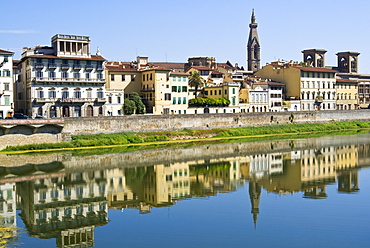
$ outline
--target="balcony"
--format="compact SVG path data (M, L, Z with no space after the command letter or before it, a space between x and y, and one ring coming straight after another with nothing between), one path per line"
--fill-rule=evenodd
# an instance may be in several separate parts
M61 69L65 69L68 70L70 68L69 64L61 64Z
M101 79L81 78L64 78L46 77L35 77L31 79L34 82L73 82L92 83L104 83L105 81L105 79Z
M54 63L48 63L48 68L50 69L54 69L58 66Z
M323 101L323 97L322 96L318 96L315 98L315 102L318 103L322 103Z
M153 87L151 88L142 88L141 91L144 92L154 92L155 90L155 88Z
M93 70L94 68L94 66L92 65L85 65L85 70Z
M61 99L59 98L34 98L34 102L37 103L53 103Z
M42 63L35 63L35 68L41 69L44 68L44 64Z
M96 68L96 70L103 70L103 65L97 65Z
M59 99L61 98L57 99L60 100L62 102L80 103L91 102L92 102L97 99L93 98L67 98Z
M74 70L79 70L83 67L79 64L74 64L73 67Z

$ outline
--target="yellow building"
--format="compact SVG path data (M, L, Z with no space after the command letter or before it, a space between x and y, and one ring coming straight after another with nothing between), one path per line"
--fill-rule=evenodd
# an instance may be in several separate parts
M299 99L301 102L301 110L332 110L336 109L336 91L335 87L336 79L335 80L336 71L324 68L299 66L298 64L282 61L274 62L265 66L256 73L256 75L262 77L260 78L269 79L286 84L286 95L287 99Z
M168 69L164 69L156 68L154 69L149 69L142 72L142 86L141 90L144 102L147 102L147 112L155 114L185 114L188 106L188 73L175 72Z
M136 63L124 62L107 62L105 65L105 77L107 82L106 85L106 105L107 115L113 116L122 115L123 102L124 98L128 98L129 94L135 92L140 93L141 87L141 73L138 69Z
M210 86L204 87L203 92L204 90L204 96L208 98L214 98L212 99L222 98L226 98L230 100L230 106L234 106L239 105L239 85L236 83L223 83L222 85L216 86Z
M337 79L336 82L337 104L337 109L340 110L348 110L357 109L358 107L358 82L353 80L345 79Z

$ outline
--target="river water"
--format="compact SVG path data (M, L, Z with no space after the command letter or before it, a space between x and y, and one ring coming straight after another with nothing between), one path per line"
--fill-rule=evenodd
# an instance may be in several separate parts
M4 247L202 247L369 247L370 241L370 156L370 134L359 134L303 139L248 143L210 144L191 147L182 147L125 152L110 151L82 153L71 152L30 155L2 156L0 171L0 242L6 243Z

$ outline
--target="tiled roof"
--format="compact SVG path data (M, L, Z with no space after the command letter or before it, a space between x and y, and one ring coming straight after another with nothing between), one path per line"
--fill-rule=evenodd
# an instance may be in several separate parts
M188 76L190 75L188 73L180 72L173 71L172 73L171 71L171 75Z
M128 62L107 62L105 65L106 70L111 71L122 71L133 72L138 71L136 67L137 66L133 66L132 63Z
M297 66L293 66L296 68L301 70L302 71L318 72L329 72L336 73L337 71L325 68L313 67Z
M80 57L68 57L52 55L40 54L33 54L35 55L30 55L26 56L26 58L30 57L41 58L46 58L63 59L72 59L89 60L94 60L105 61L106 59L100 55L91 55L91 57L90 58Z
M175 69L184 70L184 67L185 63L171 62L152 62L148 64L151 68L155 67L162 68L171 69Z
M214 70L210 68L205 66L192 66L189 68L193 68L199 70L205 70L209 71Z
M13 55L14 53L13 52L0 49L0 53L5 54Z
M337 78L336 81L336 82L343 83L359 83L357 81L348 79Z
M274 85L281 86L285 86L285 84L273 81L262 81L253 83L255 85Z

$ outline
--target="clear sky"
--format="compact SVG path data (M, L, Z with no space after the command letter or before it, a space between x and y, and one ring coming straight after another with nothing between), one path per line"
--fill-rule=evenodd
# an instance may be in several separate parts
M87 35L91 37L91 50L94 55L98 46L104 58L110 61L134 61L137 55L149 57L150 62L186 62L188 57L203 56L215 57L217 62L230 61L246 67L246 43L249 32L249 26L252 9L255 11L261 48L261 65L279 59L302 61L302 50L314 48L326 49L326 65L337 65L337 52L348 51L360 52L359 61L359 73L370 73L370 28L370 0L312 0L308 1L274 0L190 0L184 1L170 0L106 0L102 1L88 0L1 0L2 14L0 32L0 49L8 49L16 53L13 59L19 59L22 47L31 47L37 45L50 45L51 37L57 33L64 34Z

